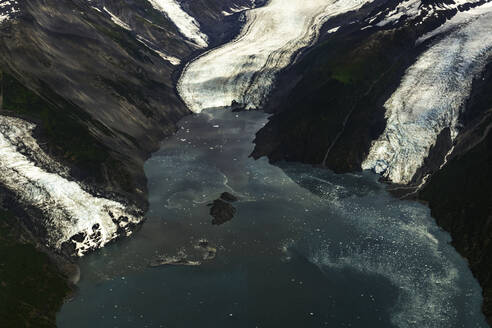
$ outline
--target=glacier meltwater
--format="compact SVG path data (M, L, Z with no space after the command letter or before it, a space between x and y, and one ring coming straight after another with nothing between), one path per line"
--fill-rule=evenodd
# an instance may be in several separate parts
M271 0L264 7L246 11L246 23L239 37L228 44L205 53L187 66L179 82L179 94L196 114L180 121L180 127L146 163L145 170L149 183L149 219L135 237L107 247L80 260L82 276L79 293L72 302L65 304L57 319L58 327L83 328L95 323L102 327L208 327L221 328L280 327L437 328L450 327L481 328L486 326L480 307L480 289L465 262L449 244L450 236L438 228L425 205L393 198L370 172L340 175L324 169L292 163L269 164L266 158L255 160L249 157L255 133L267 123L267 115L259 111L233 112L206 108L228 106L234 100L249 107L258 107L272 86L276 72L289 64L299 49L314 42L322 22L331 16L360 7L364 2L341 0L337 2L327 1ZM235 218L221 226L212 225L209 207L225 190L237 196ZM172 256L203 265L148 267L153 260ZM196 253L200 245L215 248L214 258Z

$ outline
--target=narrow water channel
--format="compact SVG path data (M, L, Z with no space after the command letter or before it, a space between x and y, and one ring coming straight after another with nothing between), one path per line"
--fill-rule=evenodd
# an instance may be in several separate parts
M254 111L235 113L228 110L212 109L186 118L180 122L180 131L166 141L145 165L150 191L150 209L146 223L132 238L121 240L80 259L81 278L75 298L64 305L57 322L60 328L97 327L170 327L174 328L209 327L378 327L487 327L481 312L481 291L465 262L449 244L450 236L438 228L426 207L415 202L401 201L391 197L372 173L337 175L329 171L298 164L270 165L266 159L254 160L249 158L255 133L266 123L267 115ZM156 257L188 254L190 258L196 257L196 245L205 240L217 250L215 259L203 260L200 266L148 266ZM212 225L208 204L225 191L237 196L235 218L222 225Z

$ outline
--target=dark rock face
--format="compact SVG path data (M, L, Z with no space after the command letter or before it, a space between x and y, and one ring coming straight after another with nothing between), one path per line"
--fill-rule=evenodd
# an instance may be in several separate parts
M19 224L19 219L9 212L0 210L0 254L2 261L0 268L0 326L5 327L56 327L56 312L62 304L73 292L75 288L71 282L69 275L73 275L76 271L75 266L64 259L48 255L42 251L42 247L31 240Z
M492 324L492 188L491 182L492 178L492 63L487 66L486 71L483 76L474 81L472 94L468 102L466 111L462 115L461 120L464 127L456 139L453 151L449 157L446 165L440 170L432 175L425 187L419 192L419 197L428 202L433 216L437 219L438 224L451 234L454 246L469 262L470 268L479 281L483 289L484 299L483 309L489 323Z
M105 192L116 193L146 209L146 182L142 166L149 154L157 149L160 140L175 131L175 122L190 113L174 90L180 67L162 59L158 52L181 59L183 63L205 49L200 49L188 42L169 17L157 10L147 1L99 0L78 0L72 1L36 0L19 3L16 17L0 26L0 69L3 73L2 78L4 114L19 116L38 124L37 136L47 153L72 168L72 176ZM209 35L210 43L215 45L230 39L240 28L237 15L225 16L221 12L235 6L251 5L251 1L241 0L218 1L217 0L183 2L183 8L198 19L202 30ZM131 30L122 27L112 21L111 13L116 16ZM19 105L19 92L27 95L24 103ZM217 29L225 29L220 34Z
M234 202L238 200L238 198L232 194L228 192L225 192L221 194L220 198L225 201L230 202Z
M130 0L34 0L30 1L13 1L16 12L0 24L0 115L16 116L36 124L35 137L46 153L70 169L69 178L82 182L82 187L95 196L107 197L144 211L147 207L147 186L142 164L150 154L157 149L161 140L175 131L177 121L190 113L175 92L175 83L181 67L162 58L159 52L181 59L183 63L205 49L198 49L185 39L170 18L153 8L147 1ZM38 293L35 286L29 291L44 301L35 304L11 284L9 293L1 297L1 327L7 310L9 327L38 326L55 327L54 315L66 296L67 277L60 273L56 263L44 260L44 255L33 248L25 269L36 279L43 290ZM237 15L225 16L220 13L236 5L250 5L250 1L242 0L182 1L185 10L193 15L198 13L202 30L209 35L210 44L216 45L231 38L241 27ZM46 233L35 219L43 216L39 209L20 206L17 199L0 185L0 209L12 209L21 227L29 232L23 237L37 243ZM91 232L76 235L62 246L61 254L70 255L74 254L74 244L90 240L96 244L101 240L101 227L94 225ZM124 234L136 228L125 217L115 218L120 228L117 233ZM115 23L109 12L115 15L130 28L125 28ZM28 309L20 302L13 301L26 299L36 306ZM33 162L37 162L34 154L26 154ZM0 238L0 249L5 245L2 234ZM56 255L43 248L50 257ZM17 259L11 258L14 264L20 263ZM6 277L0 272L0 282Z
M417 35L410 29L401 29L370 33L354 32L343 32L314 48L296 65L286 72L286 76L282 77L276 92L284 96L278 95L271 99L285 99L277 104L269 103L268 110L275 113L266 126L258 132L255 142L256 146L252 156L256 158L267 155L272 162L281 160L296 161L325 166L337 172L360 170L360 166L368 152L371 142L381 134L385 126L383 103L396 88L404 71L416 57L417 51L412 47ZM294 85L284 85L281 81L299 81Z
M264 128L257 133L253 158L266 156L273 162L282 160L296 161L323 166L340 173L360 170L362 161L366 158L372 141L379 137L386 125L383 104L397 88L404 72L426 47L413 45L418 37L435 28L457 13L455 9L441 13L422 24L403 20L388 28L360 30L360 26L342 28L334 35L329 35L300 58L292 67L281 74L271 100L266 109L274 114ZM484 309L488 322L492 324L492 262L491 255L492 190L490 186L492 170L492 146L491 142L492 116L492 64L488 64L485 76L475 79L472 93L461 119L462 129L452 144L449 129L444 129L438 137L423 165L408 185L389 185L390 190L398 197L410 197L428 202L437 223L453 236L453 244L460 253L469 260L471 269L483 287L484 299ZM422 190L417 189L427 175L427 183ZM370 15L388 10L380 7ZM444 166L446 156L453 146L453 150ZM464 11L472 6L459 7ZM432 5L436 0L424 3Z
M221 225L229 221L235 216L236 210L231 204L221 199L217 199L211 204L210 215L215 218L211 221L213 225Z
M2 27L0 38L1 66L12 78L53 107L47 121L38 121L38 112L15 112L16 107L6 108L27 119L39 122L39 134L45 137L50 153L74 168L80 178L92 184L98 184L103 190L120 193L144 206L146 185L141 164L151 151L155 150L160 140L175 130L174 123L189 112L175 94L172 79L173 66L158 56L155 52L136 40L135 35L113 23L106 14L96 10L85 4L69 1L47 1L33 1L21 4L20 17L10 24ZM74 148L72 144L64 145L62 131L67 135L77 133L83 135L90 148L99 150L100 155L90 158L85 162L76 160L78 156L65 158L63 154ZM66 121L77 126L77 130L61 131L63 127L57 127L54 134L48 122ZM178 37L168 44L184 43ZM181 51L186 51L186 46L181 46Z

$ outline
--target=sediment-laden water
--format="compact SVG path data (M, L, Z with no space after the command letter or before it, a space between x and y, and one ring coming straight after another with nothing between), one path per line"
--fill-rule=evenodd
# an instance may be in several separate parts
M187 65L178 84L178 91L185 102L196 114L181 121L179 131L165 142L145 165L149 185L150 209L146 222L133 238L120 241L81 259L80 290L73 300L65 305L58 317L58 327L166 327L179 328L202 327L220 328L265 327L429 327L487 327L481 310L481 290L464 261L449 244L450 236L438 228L426 207L415 202L403 201L390 197L376 175L369 173L337 175L328 170L297 164L270 165L266 159L254 160L249 157L255 133L267 122L266 114L254 111L235 113L223 108L234 101L248 108L260 107L273 84L277 72L287 66L297 52L314 41L320 28L329 17L357 9L370 1L347 0L339 1L311 0L301 6L294 0L278 1L272 0L263 7L247 12L245 25L240 35L230 43L206 53ZM238 197L235 217L222 225L213 225L209 204L226 191ZM174 258L181 263L201 265L151 265Z
M120 241L81 259L81 277L78 295L64 306L58 317L59 327L271 327L486 327L480 308L481 300L480 289L464 261L449 244L450 237L437 227L427 208L415 202L401 201L390 196L374 175L368 173L337 175L327 170L296 164L270 165L265 158L257 161L248 157L254 135L266 121L266 115L259 112L234 113L224 110L211 110L183 119L179 132L164 142L161 149L146 164L151 204L147 221L133 238ZM150 263L161 255L188 254L190 260L197 259L196 245L205 238L217 252L214 260L201 260L201 266L172 266L150 267ZM220 226L212 225L208 204L226 190L240 198L233 204L238 210L233 220Z

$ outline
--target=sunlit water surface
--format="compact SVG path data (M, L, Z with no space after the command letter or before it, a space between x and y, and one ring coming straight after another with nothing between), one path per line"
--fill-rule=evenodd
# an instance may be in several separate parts
M146 164L145 169L149 181L150 207L147 221L133 237L112 244L100 251L82 258L79 290L75 298L64 306L57 320L60 328L97 327L214 327L378 327L486 327L482 313L480 289L464 261L449 244L450 237L436 226L427 208L417 203L393 199L371 173L338 175L326 170L298 164L270 165L266 159L254 160L248 157L253 147L254 134L266 123L266 115L260 112L233 113L225 110L210 110L182 120L179 132L167 140ZM174 255L181 251L192 255L194 245L203 237L218 249L216 258L197 266L173 266L149 267L150 261L160 255ZM207 204L227 190L240 198L234 205L238 212L233 220L220 226L212 225Z

